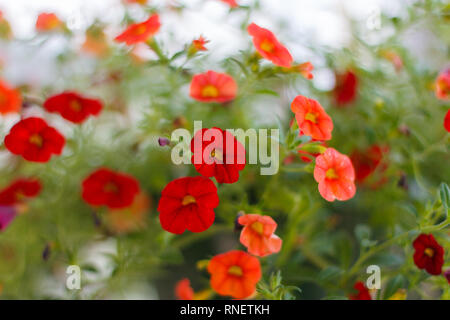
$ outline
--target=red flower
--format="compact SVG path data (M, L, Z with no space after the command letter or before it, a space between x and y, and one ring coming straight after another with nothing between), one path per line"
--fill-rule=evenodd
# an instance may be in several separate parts
M194 292L190 284L190 283L189 279L185 278L179 281L178 281L175 287L175 296L176 296L178 300L194 300Z
M237 85L234 79L229 75L225 73L219 73L212 71L207 71L206 73L194 75L191 82L190 89L190 96L194 99L203 102L214 102L223 103L231 101L236 97L237 91Z
M42 118L30 117L20 121L12 127L9 133L5 138L4 142L7 149L13 154L20 155L26 160L36 162L48 162L53 154L60 155L65 144L65 138L55 129L47 124Z
M449 269L444 272L444 276L449 284L450 284L450 269Z
M128 45L136 44L137 43L146 41L155 34L157 33L161 26L158 14L154 14L145 21L140 23L136 23L129 26L125 31L114 39L118 42L124 42Z
M138 4L143 5L147 4L147 1L149 0L126 0L127 3L131 4L135 3Z
M352 300L372 300L372 298L370 294L368 289L365 286L363 282L359 281L355 283L354 288L354 289L358 291L358 293L353 295L349 295L349 299Z
M290 68L292 71L300 73L304 78L309 79L313 79L313 75L311 72L314 68L314 67L311 62L306 62L301 64L295 65Z
M203 36L200 36L199 38L192 41L192 47L195 52L201 51L205 51L209 50L204 46L210 41L206 40Z
M12 88L6 83L0 80L0 114L16 113L20 111L22 103L22 99L20 94L18 90Z
M226 3L229 4L230 7L233 8L237 7L239 6L237 2L235 1L237 0L221 0L221 1Z
M442 272L442 267L444 263L444 251L443 247L439 245L435 239L432 234L428 235L424 234L420 234L413 242L413 246L415 250L414 257L413 255L414 262L419 269L425 269L429 274L434 275L440 275Z
M38 17L36 23L36 30L41 32L50 31L57 29L63 26L63 22L53 13L40 13Z
M122 208L130 206L140 191L139 185L136 179L129 175L122 173L113 171L107 168L100 168L88 176L82 183L82 198L89 204L95 206L105 205L111 209Z
M338 105L343 105L351 103L355 100L357 94L358 80L356 75L353 71L349 70L343 74L336 74L336 83L334 91L335 100Z
M316 163L314 171L314 178L319 184L318 186L321 196L328 201L333 201L336 199L342 201L350 199L355 195L356 189L354 182L355 174L352 163L349 157L340 153L336 150L332 148L328 148L324 153L316 158Z
M239 180L239 172L245 168L246 163L245 154L245 150L242 144L229 132L216 127L209 129L205 128L196 132L191 142L191 148L192 154L191 161L194 165L197 172L206 177L215 177L218 183L233 183Z
M446 130L446 131L450 132L450 109L449 109L446 114L445 118L444 119L444 127Z
M256 49L261 56L273 62L275 65L288 68L292 65L293 59L287 48L280 43L272 32L266 29L260 27L253 23L247 27L248 32L253 38L253 42Z
M381 165L383 171L387 168L387 164L383 165L381 164L385 154L389 151L387 147L382 147L378 145L373 145L367 149L363 151L355 150L351 156L351 160L355 169L356 175L356 181L360 183L364 182L370 175L374 173L377 168Z
M87 98L75 92L66 91L60 94L49 97L44 103L44 108L49 112L56 112L60 114L65 119L70 121L74 123L80 123L87 119L91 115L98 115L102 108L102 104L100 100L93 99Z
M316 140L330 140L332 136L333 124L331 117L327 114L320 104L315 100L299 95L293 101L291 105L291 110L295 113L295 117L301 133L307 135Z
M435 90L436 97L439 99L446 100L450 99L450 68L447 68L440 73L436 81Z
M243 230L241 231L240 240L241 244L247 247L249 253L258 256L263 257L280 251L282 243L282 240L277 236L274 233L277 227L276 223L270 216L263 216L256 214L247 214L238 218L238 223L244 226Z
M210 260L207 269L211 276L210 282L211 286L219 295L230 296L237 299L243 299L249 297L255 292L256 286L261 277L261 267L258 259L242 251L236 250L217 255Z
M31 179L17 179L11 184L7 187L0 191L0 205L7 206L11 206L21 202L25 198L29 198L36 197L40 192L42 187L39 180Z
M201 232L206 230L213 224L215 217L214 208L218 207L219 201L216 187L212 181L203 177L183 177L172 181L163 189L158 207L160 222L163 229L172 233L178 234L182 234L186 229L193 232Z

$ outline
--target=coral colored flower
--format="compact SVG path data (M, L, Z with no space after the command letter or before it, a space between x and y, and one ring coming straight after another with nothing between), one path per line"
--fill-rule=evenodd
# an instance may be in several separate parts
M210 40L206 40L203 36L200 36L199 38L192 41L192 46L195 50L196 52L201 51L206 51L208 50L205 46L209 41Z
M16 216L16 209L15 211L14 207L0 205L0 231L4 231L14 219Z
M82 197L89 205L98 206L104 205L112 209L124 208L132 205L135 198L139 193L140 189L138 181L133 177L127 174L113 171L107 168L100 168L95 171L85 178L82 184Z
M419 269L425 269L429 274L434 275L440 275L442 272L442 267L444 263L444 251L443 247L439 245L432 234L427 235L425 234L421 234L413 241L413 246L415 250L414 257L413 255L414 262Z
M349 299L352 300L372 300L372 298L370 294L368 289L365 286L363 282L359 281L355 283L354 288L354 289L358 291L358 293L357 294L349 295Z
M446 130L446 131L450 132L450 109L449 109L446 114L445 118L444 119L444 127Z
M88 98L81 95L75 92L67 91L60 94L54 95L50 97L44 102L43 107L49 112L55 112L60 114L65 119L70 121L74 123L80 123L84 121L91 115L95 116L99 114L102 109L102 104L100 100Z
M63 22L53 13L40 13L38 17L36 23L36 30L42 32L51 31L59 28L63 26Z
M124 42L128 45L136 44L137 43L146 41L155 34L157 33L161 26L158 14L154 14L145 21L140 23L136 23L129 26L125 31L114 39L118 42Z
M338 105L344 105L352 103L356 99L358 84L358 79L356 75L353 71L349 70L342 74L336 74L336 83L334 91L335 100Z
M220 0L225 3L226 3L232 8L238 7L239 6L237 2L235 1L237 0Z
M6 147L11 153L22 156L26 160L34 162L48 162L53 154L57 155L61 154L65 144L65 138L55 129L49 126L43 119L35 117L30 117L22 120L13 126L4 141Z
M233 100L236 96L238 87L234 79L229 75L225 73L219 73L212 71L207 71L206 73L194 75L191 82L190 89L190 96L194 99L203 102L213 102L224 103Z
M107 224L113 232L120 233L126 233L131 232L142 229L146 224L146 219L150 204L150 198L144 193L142 192L136 195L131 205L125 208L115 209L109 210L105 216Z
M248 32L253 38L253 42L256 49L261 56L273 62L277 66L289 68L293 61L293 59L287 48L282 45L277 39L272 32L266 29L260 27L254 23L252 23L247 27Z
M22 104L22 99L20 94L18 90L12 88L6 83L0 80L0 114L16 113L20 111Z
M249 297L255 292L256 286L262 275L260 263L257 258L242 251L235 250L229 252L217 255L212 258L209 263L207 269L211 276L210 282L212 289L221 295L230 296L237 299L243 299Z
M101 26L97 25L93 25L87 29L85 35L85 40L82 46L82 50L87 53L93 55L97 57L104 57L108 53L109 49L107 37Z
M364 182L367 178L375 172L377 168L381 167L381 170L384 171L387 169L387 164L383 164L383 159L385 155L389 149L386 147L382 147L378 145L372 145L367 149L362 151L358 150L355 150L350 157L355 170L356 177L356 181L360 183Z
M314 68L312 64L310 62L306 62L298 65L295 65L290 68L293 72L297 72L301 74L304 78L309 79L313 79L313 75L311 72Z
M126 3L132 4L136 3L137 4L143 5L147 4L148 0L125 0Z
M316 163L314 171L314 178L319 183L318 188L322 197L328 201L333 201L336 199L342 201L350 199L355 195L356 189L354 182L355 176L355 172L351 161L349 157L332 148L328 148L324 153L316 158Z
M19 203L26 198L30 198L35 197L40 193L42 187L39 180L31 179L17 179L7 187L0 191L0 205L5 206L10 206Z
M239 171L244 170L246 163L245 154L245 149L241 143L229 132L216 127L209 129L205 128L196 132L191 142L191 148L192 154L191 161L194 165L197 172L206 177L214 177L218 183L233 183L239 180Z
M174 180L167 184L161 194L161 198L158 205L159 217L162 228L167 231L177 234L182 234L186 229L192 232L201 232L206 230L213 224L215 217L214 208L218 207L219 201L216 187L210 179L202 177L182 177Z
M435 90L436 97L443 100L449 100L450 98L450 68L447 68L440 73L436 81Z
M316 140L330 140L332 136L333 124L331 117L327 114L320 104L315 100L299 95L293 101L291 105L291 109L295 114L295 116L298 126L302 133L311 137Z
M183 280L178 281L175 287L175 295L178 300L194 300L194 291L191 286L190 284L190 280L186 278L182 279Z
M256 214L246 214L238 218L238 223L244 226L240 236L240 240L241 244L247 247L249 253L258 256L263 257L280 251L282 243L282 240L277 236L274 233L277 227L276 223L270 216L263 216Z

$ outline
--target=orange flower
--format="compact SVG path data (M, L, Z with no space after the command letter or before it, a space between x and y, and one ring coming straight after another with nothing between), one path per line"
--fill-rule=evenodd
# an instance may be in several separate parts
M355 176L355 172L351 161L349 157L332 148L328 148L324 153L316 158L316 163L314 171L314 178L319 183L318 188L322 197L328 201L334 201L335 199L343 201L350 199L356 194L356 188L354 182Z
M203 102L216 102L223 103L231 101L236 97L237 91L237 85L234 79L229 75L225 73L219 73L212 71L207 71L206 73L194 75L190 87L190 96L194 99Z
M63 22L53 13L40 13L38 17L36 23L36 30L40 32L52 31L53 30L61 28L63 26Z
M266 29L260 27L253 23L247 27L248 32L253 38L253 42L256 49L261 56L273 62L275 65L288 68L292 65L293 59L287 48L282 45L277 39L272 32Z
M236 250L217 255L210 260L207 269L211 275L210 284L214 291L221 295L228 296L238 299L243 299L252 295L256 289L256 285L262 276L260 263L258 259L242 251Z
M194 300L194 291L191 286L190 284L190 280L186 278L182 279L183 280L178 281L175 287L175 296L176 296L178 300Z
M291 110L295 113L295 117L301 133L309 136L313 139L323 141L330 140L332 136L333 124L332 120L319 103L315 100L299 95L293 101L291 105Z
M108 53L109 49L106 36L104 32L100 26L94 25L86 30L85 36L85 40L82 46L82 50L87 53L91 54L98 57L103 57Z
M16 113L20 111L22 103L22 99L20 94L18 90L12 88L6 83L0 80L0 114Z
M313 75L311 72L314 68L312 64L310 62L306 62L304 63L292 66L291 69L293 72L297 72L301 74L304 78L309 79L313 79Z
M203 36L200 36L199 38L192 41L192 47L197 51L205 51L209 50L204 46L210 41L206 40Z
M235 1L237 0L221 0L221 1L226 3L229 4L230 7L233 8L237 7L239 6L237 2Z
M148 0L125 0L126 3L130 4L134 4L134 3L142 5L148 4L147 3Z
M450 98L450 68L447 68L440 73L436 81L435 92L437 98L440 99L445 100L449 100Z
M146 41L155 34L159 30L161 25L159 19L159 14L154 14L145 21L140 23L136 23L129 26L125 31L115 38L115 41L120 42L124 42L128 45L136 44L137 43Z
M274 235L277 225L275 221L270 216L263 216L256 214L246 214L238 218L238 223L244 226L240 236L240 242L247 248L249 253L258 256L263 257L280 251L282 243L282 241L278 236Z

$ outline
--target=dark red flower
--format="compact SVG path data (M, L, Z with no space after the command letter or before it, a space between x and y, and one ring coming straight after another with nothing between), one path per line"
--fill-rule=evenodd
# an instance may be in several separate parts
M7 187L0 191L0 205L6 206L10 206L21 202L25 198L31 198L37 196L40 192L42 187L40 181L35 179L17 179Z
M355 150L350 157L352 162L355 169L356 176L356 180L359 184L363 182L379 168L384 172L387 168L387 163L383 162L384 157L389 149L375 144L364 150Z
M450 132L450 109L449 109L446 114L445 118L444 119L444 127L446 130L446 131Z
M45 109L49 112L55 112L60 114L65 119L70 121L74 123L80 123L87 119L91 115L98 115L102 108L102 104L100 100L88 98L84 97L76 92L67 91L60 94L51 96L45 101L43 105Z
M440 275L442 272L442 267L444 263L444 251L443 247L439 245L435 239L432 234L421 234L413 241L413 246L415 250L414 257L413 255L414 262L419 269L424 269L432 275Z
M245 154L245 149L241 143L228 131L216 127L209 129L205 128L196 132L195 136L191 141L191 150L193 153L191 160L198 172L205 177L215 177L218 183L235 183L239 178L239 171L244 169L246 164Z
M444 272L444 276L449 284L450 284L450 269L449 269Z
M342 74L336 74L336 83L334 91L335 100L338 105L344 105L352 103L355 99L357 94L358 83L358 79L356 75L353 71L349 70Z
M359 281L355 283L354 288L354 289L358 291L357 294L353 294L349 295L349 299L352 300L372 300L371 296L368 289L365 286L363 282Z
M167 231L177 234L182 234L186 229L193 232L201 232L206 230L213 224L215 217L214 208L218 207L219 201L216 187L210 179L202 177L182 177L174 180L167 184L162 191L160 200L158 205L159 217L162 228Z
M43 119L35 117L30 117L20 121L12 127L9 133L5 138L4 142L7 149L13 154L20 155L26 160L36 162L48 162L53 154L60 155L65 144L65 138L55 129L49 126Z
M120 172L116 172L106 168L100 168L88 176L82 183L82 198L89 204L95 206L105 205L110 208L122 208L130 206L133 202L140 190L139 184L135 178L129 175Z

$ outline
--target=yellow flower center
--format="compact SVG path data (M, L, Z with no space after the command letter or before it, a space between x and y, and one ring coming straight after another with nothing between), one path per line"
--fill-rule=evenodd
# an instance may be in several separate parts
M223 154L221 150L215 149L210 153L210 157L215 158L221 161L222 159L223 161Z
M314 113L310 113L312 112L308 113L307 113L305 117L305 120L312 121L310 122L317 123L317 115Z
M275 46L274 45L271 41L267 40L264 40L260 45L260 47L263 51L271 53L274 49Z
M431 248L426 248L424 251L424 252L428 257L432 258L434 255L434 250Z
M219 95L219 91L218 91L217 87L216 87L212 85L207 85L202 89L202 93L201 93L203 97L208 98L214 98L218 96Z
M326 171L326 178L331 179L337 179L339 177L334 168L331 168Z
M36 145L38 147L42 147L43 142L43 138L38 134L34 134L29 138L29 142L32 144Z
M251 225L251 229L258 233L258 234L262 234L263 232L264 227L262 223L258 221L256 222L255 222Z
M70 103L70 108L73 110L77 112L81 111L82 107L79 101L77 100L72 100Z
M192 196L191 195L187 195L183 198L182 203L183 204L181 205L186 206L192 203L196 203L196 199Z
M117 186L113 183L110 182L108 183L104 186L104 190L105 192L109 192L116 193L118 190Z
M141 25L137 27L136 27L135 31L135 35L141 35L145 33L147 29L145 25Z
M241 267L234 265L236 266L231 266L228 270L228 274L235 276L239 276L239 277L243 275L243 273Z

